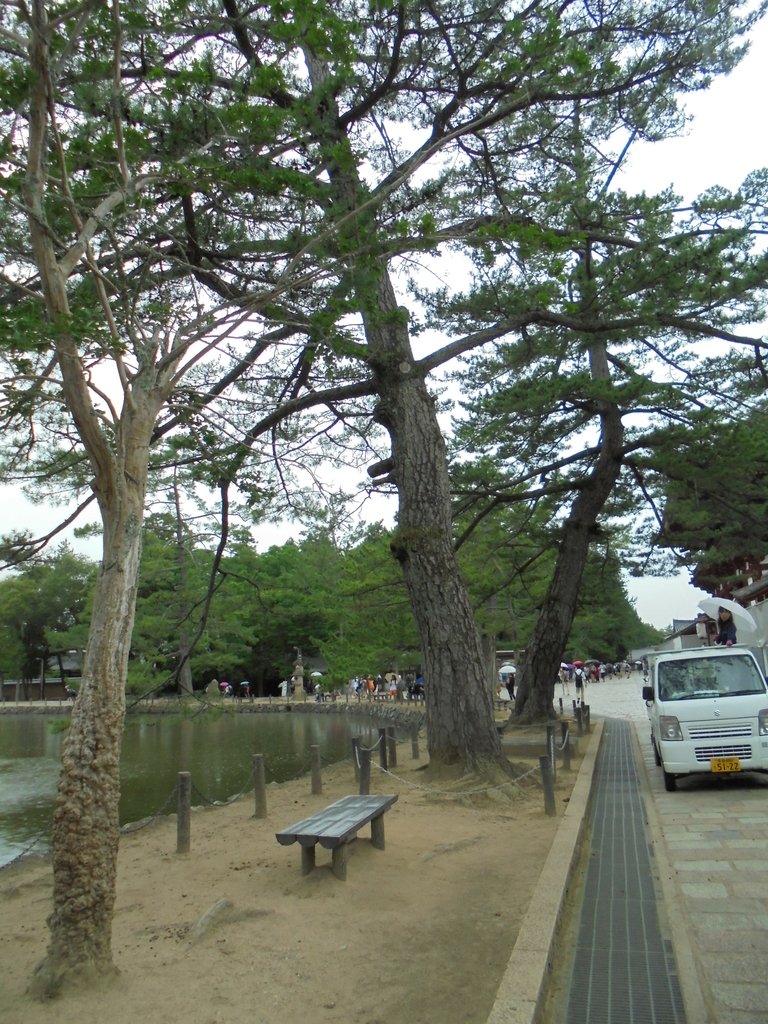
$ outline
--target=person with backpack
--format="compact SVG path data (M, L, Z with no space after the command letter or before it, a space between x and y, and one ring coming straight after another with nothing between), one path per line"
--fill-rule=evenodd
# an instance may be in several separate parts
M580 665L575 665L573 678L576 691L577 702L582 705L586 680L586 675L583 666L579 664Z

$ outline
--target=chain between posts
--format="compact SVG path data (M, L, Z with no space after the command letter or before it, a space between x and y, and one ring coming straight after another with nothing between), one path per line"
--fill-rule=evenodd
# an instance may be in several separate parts
M521 788L521 782L540 771L546 788L545 774L551 774L551 770L541 764L518 776L494 785L472 790L440 790L419 785L396 774L383 765L374 763L370 755L388 741L387 732L382 730L377 740L369 747L363 747L356 737L353 743L353 755L351 759L358 775L361 765L360 754L364 752L367 756L368 768L372 765L379 771L409 788L436 795L456 798L483 794L499 790L511 785ZM163 803L154 813L138 821L123 825L120 830L122 834L128 834L141 830L167 814L170 805L174 799L178 799L179 787L177 782ZM225 806L236 801L256 788L253 782L253 770L250 770L247 781L239 791L225 800L215 800L208 797L190 780L189 791L191 797L192 792L206 806ZM4 864L0 865L0 871L5 870L24 858L48 833L49 829L42 829L25 848ZM561 752L567 750L570 739L570 729L565 727L560 745L552 743L553 749ZM318 776L321 760L318 748L314 752L314 771ZM304 768L293 779L300 778L308 772ZM547 800L547 813L555 813L549 810L550 799L545 792ZM539 760L547 760L548 766L551 760L547 757ZM321 791L316 780L317 793ZM257 817L263 816L257 809Z

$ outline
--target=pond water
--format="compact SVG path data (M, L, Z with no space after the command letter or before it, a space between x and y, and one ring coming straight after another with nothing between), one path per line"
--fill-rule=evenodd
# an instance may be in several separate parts
M250 777L253 753L263 754L267 782L282 782L310 771L310 746L319 745L322 764L332 763L351 756L351 737L360 735L367 744L373 736L369 724L340 714L213 714L188 718L175 715L127 716L121 758L120 824L136 821L157 813L173 813L177 807L172 796L179 770L192 773L193 805L224 800L252 788ZM33 844L35 853L46 853L64 733L55 731L54 715L0 715L0 868Z

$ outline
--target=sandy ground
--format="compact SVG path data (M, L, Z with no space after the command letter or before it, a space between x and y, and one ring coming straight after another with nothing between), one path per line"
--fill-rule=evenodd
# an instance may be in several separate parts
M371 792L398 792L399 800L385 815L386 850L373 849L367 825L350 850L347 881L339 881L330 874L330 852L318 848L316 871L302 878L299 846L280 847L274 833L357 788L350 762L322 770L322 795L311 795L309 778L268 787L268 818L256 820L251 796L228 805L193 811L191 853L177 855L175 816L122 837L112 949L120 975L97 991L70 993L45 1005L32 1001L24 992L33 969L45 951L52 878L50 864L37 858L0 872L0 1017L1 1024L36 1024L77 1021L83 1024L136 1024L137 1019L178 1021L187 1024L290 1024L302 1020L366 1024L480 1024L486 1020L530 897L568 799L579 761L569 773L558 771L555 818L546 816L537 772L515 785L459 797L450 783L431 781L403 744L393 779L374 770ZM464 784L474 791L484 785L476 780ZM212 921L203 918L218 905Z

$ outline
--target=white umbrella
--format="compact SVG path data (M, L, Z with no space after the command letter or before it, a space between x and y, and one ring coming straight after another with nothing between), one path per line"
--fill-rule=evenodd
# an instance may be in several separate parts
M322 676L322 672L316 670L316 671L311 672L310 675L312 677L320 677Z
M515 672L516 668L514 664L510 663L505 663L500 666L499 671L501 673L506 673Z
M732 619L738 631L753 633L757 631L757 624L747 609L730 599L713 597L702 599L697 606L717 622L720 607L731 612Z

